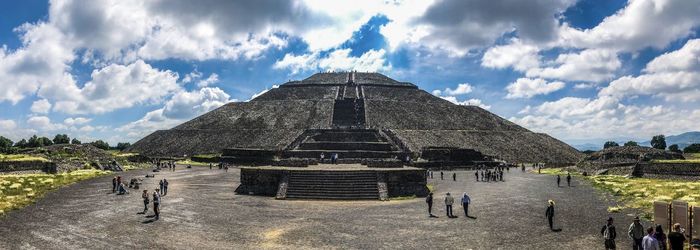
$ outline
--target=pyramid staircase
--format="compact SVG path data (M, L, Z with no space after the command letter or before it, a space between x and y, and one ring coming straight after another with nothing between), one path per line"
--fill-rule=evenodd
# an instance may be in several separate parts
M377 173L372 171L291 171L289 176L286 193L286 199L322 199L345 200L354 200L371 199L376 200L380 198L378 184Z
M326 159L330 159L330 157L333 153L337 153L341 163L358 163L365 159L391 159L396 158L400 159L405 153L391 140L377 129L313 129L305 131L294 143L292 143L284 153L285 157L290 158L305 158L318 159L323 152Z

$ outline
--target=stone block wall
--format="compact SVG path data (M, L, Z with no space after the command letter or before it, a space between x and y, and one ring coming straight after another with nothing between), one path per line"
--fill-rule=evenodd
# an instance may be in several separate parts
M39 170L48 173L57 173L57 166L54 162L32 161L0 161L0 172L26 171L31 170Z

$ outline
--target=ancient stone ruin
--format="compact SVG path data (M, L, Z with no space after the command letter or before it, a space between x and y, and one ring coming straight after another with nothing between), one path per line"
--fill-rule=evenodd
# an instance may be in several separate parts
M300 81L290 81L247 102L230 103L171 129L157 131L135 143L129 150L151 156L176 156L217 153L230 149L224 156L233 162L264 165L292 159L318 159L323 152L327 159L333 153L337 153L340 161L388 164L394 159L403 160L408 156L416 163L424 159L420 155L435 155L428 152L436 148L460 150L470 150L474 158L457 157L460 161L498 159L510 162L542 162L556 164L570 164L578 162L582 154L568 145L545 134L532 132L477 106L456 105L420 89L412 83L400 82L378 73L345 72L341 73L318 73Z
M128 150L150 156L169 157L191 156L197 154L221 153L221 162L255 167L241 168L241 185L237 188L236 193L274 196L280 199L292 198L349 199L385 199L398 196L427 196L425 168L459 167L498 163L502 160L513 163L528 162L543 162L553 165L574 164L583 155L568 145L545 134L532 132L479 107L456 105L420 89L414 84L397 81L379 73L346 72L342 73L319 73L300 81L288 82L247 102L230 103L169 130L157 131L138 141ZM318 163L329 163L332 155L337 155L337 163L354 163L345 168L327 165L319 168Z

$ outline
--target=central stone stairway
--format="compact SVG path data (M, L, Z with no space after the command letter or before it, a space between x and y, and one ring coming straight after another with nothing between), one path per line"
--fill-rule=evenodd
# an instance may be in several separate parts
M374 129L314 129L305 131L285 152L284 155L289 158L304 158L319 159L323 152L327 163L333 153L337 153L340 161L344 163L358 163L363 159L386 159L401 158L404 153L389 139L378 130Z
M378 186L377 173L372 171L361 171L294 171L290 172L286 195L286 199L327 199L344 200L379 199L379 191Z

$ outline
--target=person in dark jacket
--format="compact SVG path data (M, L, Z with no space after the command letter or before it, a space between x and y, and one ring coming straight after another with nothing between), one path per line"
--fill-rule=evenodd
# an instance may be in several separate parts
M667 237L663 230L663 228L661 225L657 224L655 229L654 238L658 241L660 250L666 250L667 248Z
M115 193L117 188L117 177L114 177L112 180L112 193Z
M683 229L682 231L681 226L678 222L673 225L673 229L672 232L668 234L668 241L670 245L670 249L673 250L683 250L684 246L684 242L687 240L683 234Z
M438 217L434 215L432 213L433 198L433 194L431 191L426 198L426 202L428 206L429 217Z
M452 175L453 178L453 181L456 181L456 173L453 173L453 177Z
M550 200L548 201L549 205L546 210L546 216L551 230L554 231L553 225L554 211L554 204L555 204L553 200Z
M611 249L616 249L616 247L615 240L617 235L616 234L615 226L613 224L613 218L609 217L607 221L607 224L602 227L601 232L602 237L603 235L604 241L604 245L606 250Z
M561 179L560 175L557 175L557 185L559 188Z
M571 185L570 186L571 182L571 178L572 178L570 174L571 173L567 173L566 182L567 180L567 186L570 187Z
M479 180L479 172L477 171L475 171L475 176L477 183Z

